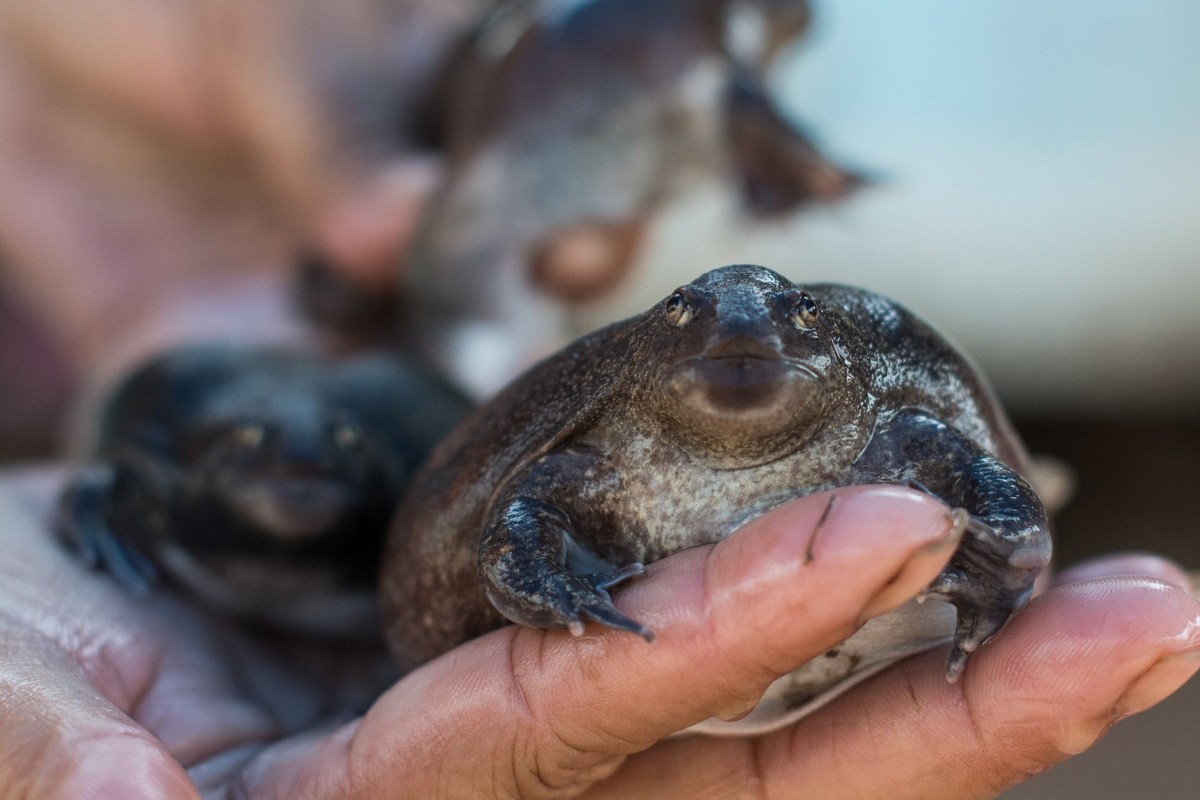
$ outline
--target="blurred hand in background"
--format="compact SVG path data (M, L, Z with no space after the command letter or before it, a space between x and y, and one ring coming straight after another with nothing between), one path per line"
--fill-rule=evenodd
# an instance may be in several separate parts
M70 0L63 3L0 2L0 250L5 290L32 311L77 369L131 357L125 352L227 327L240 331L282 324L289 312L280 299L285 277L301 254L315 253L361 280L390 282L437 168L405 135L443 50L484 0L440 0L244 3L233 0L186 0L180 3Z

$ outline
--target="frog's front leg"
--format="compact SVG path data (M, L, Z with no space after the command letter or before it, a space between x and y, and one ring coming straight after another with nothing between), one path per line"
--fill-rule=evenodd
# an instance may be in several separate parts
M1013 613L1028 601L1036 578L1048 565L1052 549L1044 506L1028 483L1018 473L975 445L956 429L917 409L905 409L879 422L870 442L854 464L854 482L892 482L909 484L928 492L970 515L966 522L967 535L948 566L927 591L954 603L958 613L953 645L947 661L947 677L953 681L960 675L971 652L998 631Z
M479 549L479 569L490 603L509 620L525 626L543 628L568 628L574 635L582 635L586 619L653 640L653 633L645 626L621 613L613 604L607 589L643 573L643 564L614 565L582 546L564 500L571 499L570 485L578 486L579 458L572 454L542 458L529 470L512 481L492 510Z
M150 493L154 490L140 475L139 471L120 463L92 465L81 470L68 484L61 496L56 532L63 544L89 566L106 570L127 590L138 595L146 595L159 579L158 569L143 550L153 527L164 524L165 502L155 502Z

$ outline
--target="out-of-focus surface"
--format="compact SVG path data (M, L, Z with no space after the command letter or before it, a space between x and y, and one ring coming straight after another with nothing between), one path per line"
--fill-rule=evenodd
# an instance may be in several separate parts
M795 279L854 282L890 294L932 319L979 360L1011 404L1023 409L1051 408L1108 415L1200 411L1200 223L1200 5L1165 0L1043 3L1022 0L996 5L930 0L884 5L871 0L826 0L816 4L814 32L777 74L782 100L799 109L834 158L875 171L881 183L840 208L805 214L786 224L740 234L725 193L715 188L676 207L657 229L648 263L619 302L594 310L584 323L631 312L708 267L731 261L765 262Z

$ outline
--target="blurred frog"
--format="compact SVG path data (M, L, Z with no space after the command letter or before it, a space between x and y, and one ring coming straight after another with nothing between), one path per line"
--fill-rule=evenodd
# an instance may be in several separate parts
M317 316L345 326L366 320L378 330L382 319L401 317L407 343L477 396L488 396L530 363L566 342L565 311L575 304L607 294L635 262L655 212L698 181L723 176L738 187L743 208L757 220L788 214L805 203L838 201L863 181L859 175L827 161L807 134L777 107L766 88L766 73L779 52L809 27L810 9L804 0L507 0L494 4L478 26L453 47L421 113L407 118L442 155L445 170L417 229L402 270L405 296L390 304L380 291L350 286L316 263L305 265L305 305Z
M334 363L306 353L230 344L196 344L167 352L138 367L113 390L99 415L89 461L64 491L57 532L84 561L102 568L133 593L146 595L163 573L215 608L280 628L321 634L370 635L378 630L375 588L382 539L402 489L437 441L468 411L468 403L454 390L424 370L385 354L369 354Z

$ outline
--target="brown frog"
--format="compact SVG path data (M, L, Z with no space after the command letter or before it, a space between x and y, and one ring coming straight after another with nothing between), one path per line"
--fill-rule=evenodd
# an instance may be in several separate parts
M838 649L780 680L752 715L740 723L705 723L708 731L750 733L792 720L895 659L952 637L946 676L956 680L973 652L1027 601L1052 549L1043 504L1023 477L1027 458L990 391L971 365L926 323L893 302L869 291L832 284L798 286L764 267L742 265L712 270L642 314L589 335L529 371L463 423L434 453L412 486L390 533L382 585L389 638L395 654L409 665L421 662L508 621L582 634L587 620L652 638L649 629L615 609L606 590L641 571L641 565L687 547L721 540L747 521L790 499L839 486L870 483L905 484L930 493L956 509L967 534L950 563L924 594L947 602L911 603L870 623Z

